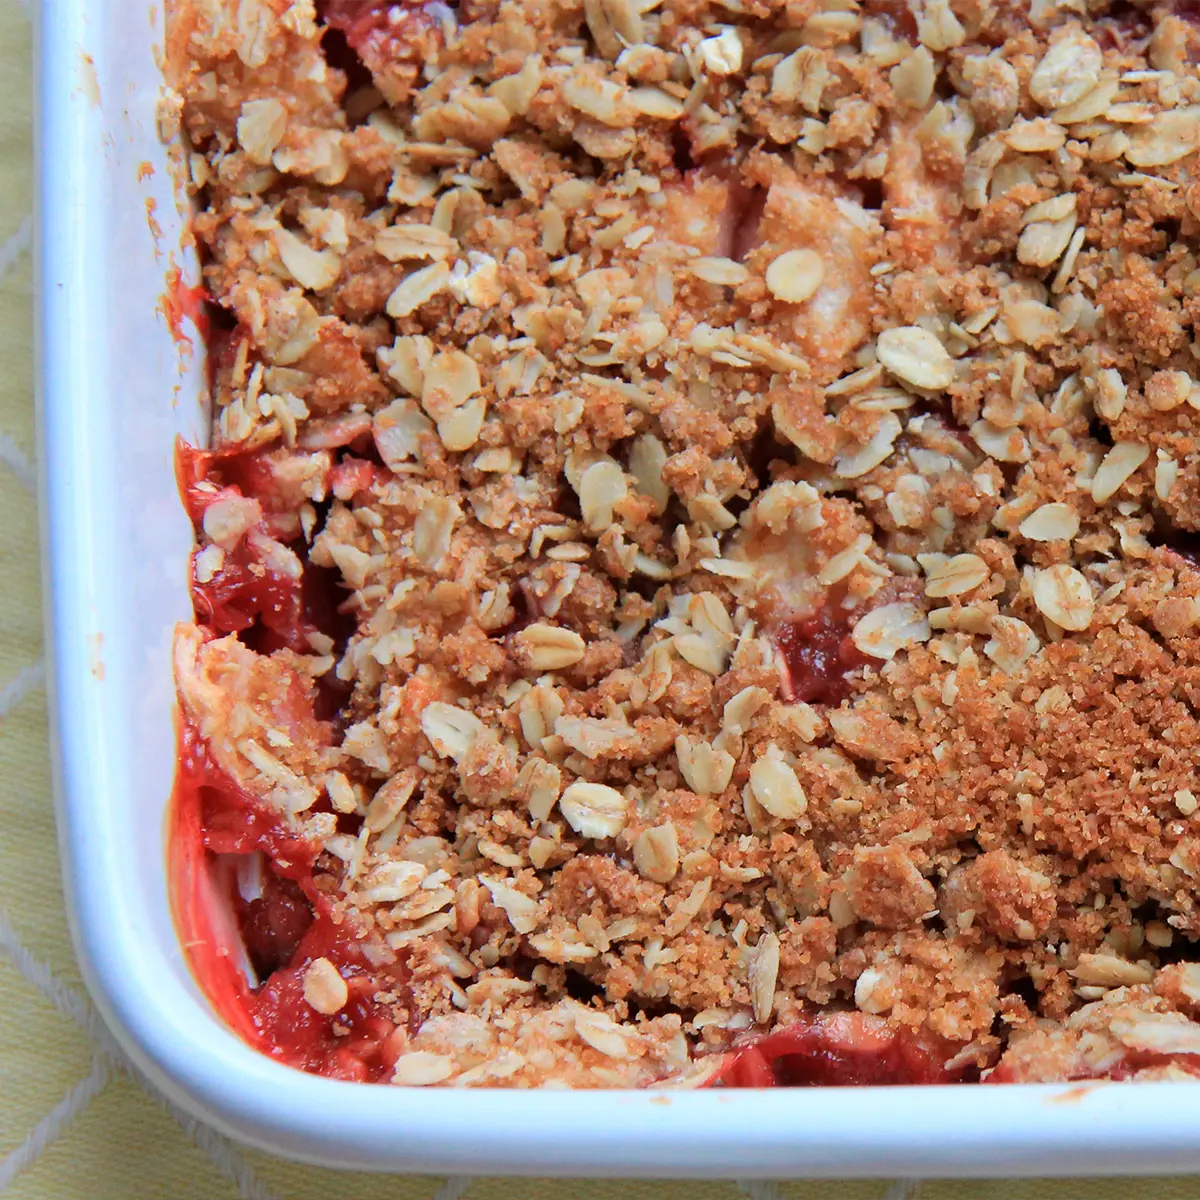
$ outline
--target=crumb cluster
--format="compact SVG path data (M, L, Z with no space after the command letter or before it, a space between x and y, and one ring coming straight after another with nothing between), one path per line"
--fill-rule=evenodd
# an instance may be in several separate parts
M1199 934L1200 546L1200 242L1200 29L1168 5L1077 0L463 0L462 4L173 0L166 40L173 86L162 106L163 132L184 147L208 292L225 319L212 344L215 455L191 495L200 535L193 568L199 625L178 638L179 693L218 763L292 831L320 846L315 880L353 936L409 973L404 995L384 994L400 1029L396 1082L604 1086L705 1079L737 1039L843 1009L935 1050L952 1074L1003 1079L1188 1074L1200 1053L1200 966L1187 963ZM348 995L336 962L305 964L305 1003L334 1022ZM339 621L318 621L305 600L313 578L332 580Z

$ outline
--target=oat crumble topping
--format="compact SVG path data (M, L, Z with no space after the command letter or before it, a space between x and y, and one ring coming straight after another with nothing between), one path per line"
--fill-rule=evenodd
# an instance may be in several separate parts
M179 695L216 766L316 855L311 884L363 961L297 960L304 1003L337 1039L371 969L403 981L372 995L386 1026L385 1076L401 1084L627 1086L711 1081L746 1035L797 1028L924 1049L947 1079L1185 1078L1200 1073L1200 832L1194 765L1200 748L1200 261L1200 29L1181 5L1089 0L438 0L172 0L162 131L183 148L212 303L213 455L198 455L185 491L199 532L193 570L198 622L177 637ZM339 610L315 617L317 582Z

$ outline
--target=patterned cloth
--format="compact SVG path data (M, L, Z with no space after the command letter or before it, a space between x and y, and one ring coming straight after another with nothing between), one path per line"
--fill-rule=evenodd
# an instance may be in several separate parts
M50 792L39 581L34 421L32 399L32 301L31 23L34 0L0 0L0 364L0 780L0 1193L16 1200L127 1200L133 1196L182 1200L393 1200L736 1200L913 1200L958 1200L993 1197L1004 1200L1123 1200L1128 1195L1169 1200L1200 1196L1196 1180L941 1182L923 1184L852 1182L746 1184L411 1178L347 1175L293 1164L239 1148L172 1107L137 1080L86 999L68 939L58 874L46 869L56 855Z

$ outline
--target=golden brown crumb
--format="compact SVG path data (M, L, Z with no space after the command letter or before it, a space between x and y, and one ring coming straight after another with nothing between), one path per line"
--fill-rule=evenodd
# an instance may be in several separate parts
M1075 10L1020 3L707 4L505 0L459 12L439 4L318 5L361 60L351 78L309 0L175 0L168 41L212 298L235 324L213 343L216 447L270 456L272 486L208 509L194 571L203 586L248 545L265 569L332 571L354 630L343 647L324 631L270 655L199 634L180 640L180 690L222 765L320 842L327 890L385 954L409 960L419 1018L397 1082L611 1085L689 1076L688 1057L825 1006L850 1007L950 1042L1000 1079L1164 1072L1172 1054L1200 1053L1200 991L1185 960L1200 932L1194 770L1200 742L1199 416L1196 358L1200 41L1191 22L1151 7ZM335 726L311 717L313 678L345 695ZM306 719L285 727L276 698L286 688Z

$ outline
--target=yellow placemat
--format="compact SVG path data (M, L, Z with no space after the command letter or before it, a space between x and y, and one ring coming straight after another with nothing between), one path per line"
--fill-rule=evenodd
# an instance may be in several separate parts
M1129 1196L1175 1200L1200 1197L1198 1179L891 1183L875 1182L687 1183L409 1178L343 1174L303 1167L239 1148L175 1110L136 1081L100 1026L84 993L70 947L59 879L46 865L55 862L39 590L32 346L32 11L38 0L0 0L0 1195L31 1200L319 1200L615 1200L913 1200L1077 1200L1125 1200Z

